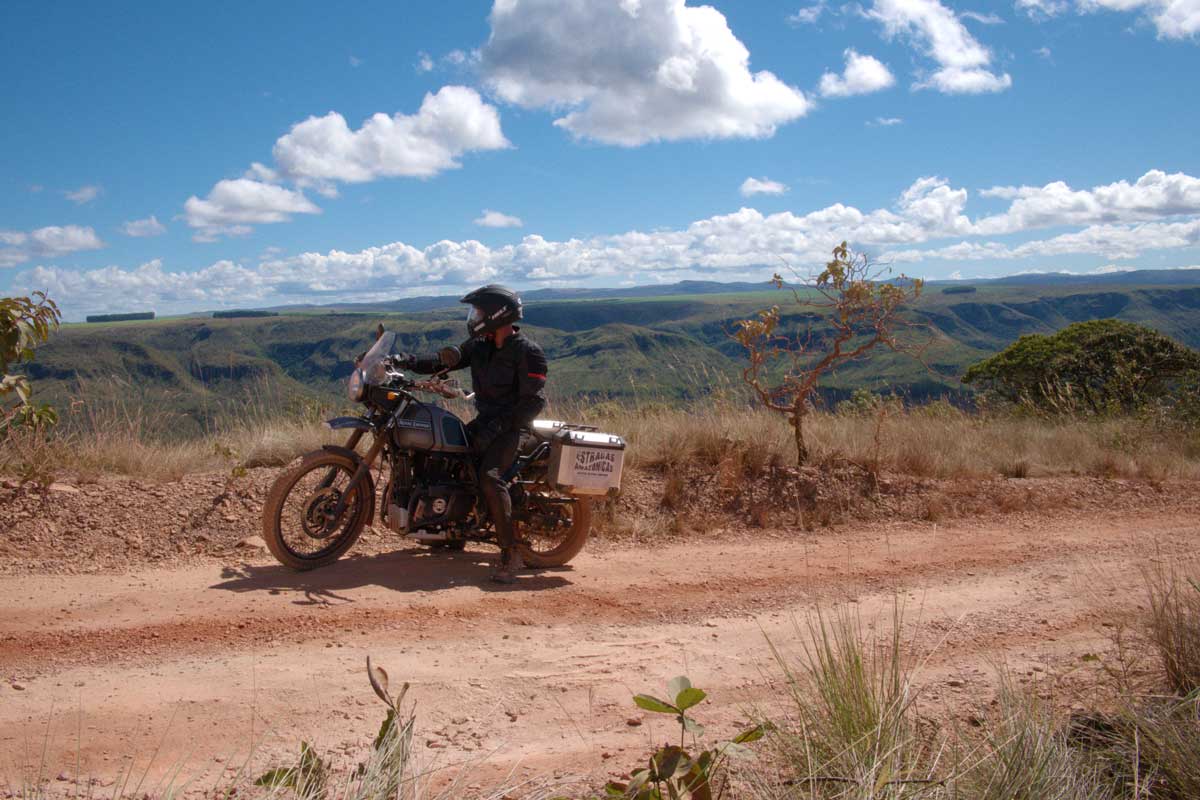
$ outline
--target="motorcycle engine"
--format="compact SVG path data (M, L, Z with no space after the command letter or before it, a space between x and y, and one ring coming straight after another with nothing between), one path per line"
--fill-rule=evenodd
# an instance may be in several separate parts
M463 521L469 516L474 504L475 497L473 492L467 491L464 487L455 485L437 485L429 487L418 494L413 517L407 522L410 530L428 526L447 525Z

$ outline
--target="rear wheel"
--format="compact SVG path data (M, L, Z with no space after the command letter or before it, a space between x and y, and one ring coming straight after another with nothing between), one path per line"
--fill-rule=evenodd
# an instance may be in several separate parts
M264 505L263 518L263 537L269 549L281 564L296 570L309 570L334 562L352 546L373 516L375 497L374 486L369 473L355 489L348 489L358 465L349 457L319 450L306 456L299 465L281 475L272 486ZM336 507L344 495L346 501L341 513L335 516Z
M565 565L582 550L590 533L591 517L591 504L589 500L577 497L565 498L532 494L527 496L525 512L522 519L514 522L515 534L525 564L532 567L541 568Z

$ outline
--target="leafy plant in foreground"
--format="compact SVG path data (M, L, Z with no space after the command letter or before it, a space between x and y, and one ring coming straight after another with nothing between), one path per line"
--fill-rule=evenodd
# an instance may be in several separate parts
M299 761L297 767L283 768L279 767L268 770L254 782L256 786L274 789L287 788L292 790L297 797L316 800L326 797L329 766L305 740L301 745Z
M411 754L411 744L415 720L413 715L401 709L410 684L404 683L396 697L390 695L386 670L373 665L368 656L367 669L371 686L388 710L373 743L373 750L367 762L359 765L353 776L357 784L352 791L335 793L335 796L371 800L401 797L400 791ZM274 790L290 789L299 800L324 800L328 795L330 767L307 742L302 742L299 760L296 766L272 768L258 778L254 785Z
M38 426L51 425L57 422L57 414L47 405L35 406L31 399L32 389L27 377L19 374L9 374L9 369L23 362L33 361L36 346L48 340L51 331L58 327L61 316L58 306L42 292L35 292L32 297L0 297L0 434L15 424ZM16 404L10 407L8 397L15 394Z
M701 750L693 755L684 748L690 733L694 745L704 732L704 727L687 714L688 710L705 700L706 692L692 685L688 677L680 676L669 681L667 688L669 701L645 694L636 695L633 702L646 711L674 716L680 727L680 745L665 745L649 757L647 766L633 771L628 782L610 782L606 787L606 797L636 800L710 800L724 796L727 785L724 769L728 757L746 752L745 745L761 739L765 733L765 727L760 725L741 732L730 741L720 742L710 749Z

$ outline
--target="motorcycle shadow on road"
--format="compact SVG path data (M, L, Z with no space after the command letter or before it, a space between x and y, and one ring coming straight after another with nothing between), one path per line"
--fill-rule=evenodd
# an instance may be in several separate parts
M553 590L573 584L562 574L571 572L571 567L523 571L515 584L503 585L488 580L497 556L486 551L434 552L420 547L371 555L350 555L328 566L307 572L298 572L276 564L226 566L222 568L221 580L208 588L236 592L263 592L273 595L299 595L291 602L301 605L330 605L356 602L352 591L373 586L395 592L432 592L472 586L482 591L503 593Z

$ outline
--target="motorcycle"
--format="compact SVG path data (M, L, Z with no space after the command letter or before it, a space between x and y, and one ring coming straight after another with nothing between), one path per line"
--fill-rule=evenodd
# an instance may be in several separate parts
M469 541L496 543L495 533L478 485L478 463L466 427L458 416L433 402L419 400L417 393L470 400L468 395L443 371L420 381L405 375L394 356L397 334L381 330L373 346L358 360L346 386L349 399L365 405L365 414L334 418L325 423L332 429L350 431L344 446L327 445L304 456L299 464L280 475L269 491L263 510L263 539L279 563L296 570L309 570L333 563L353 546L364 528L374 520L378 494L371 472L378 463L389 469L379 502L379 521L389 530L437 549L462 550ZM625 441L591 427L538 419L523 433L520 454L504 476L509 483L515 535L526 566L541 568L565 565L582 550L590 532L592 498L618 493ZM369 433L372 443L362 455L357 447Z

